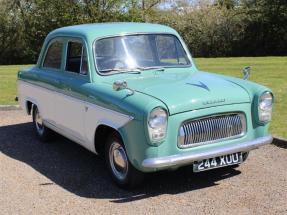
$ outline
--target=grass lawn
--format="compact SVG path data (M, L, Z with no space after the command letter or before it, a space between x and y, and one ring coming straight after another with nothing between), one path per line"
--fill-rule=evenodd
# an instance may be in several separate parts
M14 100L16 96L16 85L17 73L20 68L30 67L28 66L30 65L14 65L10 66L0 66L0 105L10 105L18 103Z
M273 120L271 124L271 134L287 138L287 57L243 57L241 58L199 58L195 59L198 68L205 71L210 71L242 78L242 73L241 71L244 66L251 66L251 73L250 80L268 86L273 90L275 97L275 104L273 116ZM16 93L16 76L18 69L30 66L28 65L18 65L14 66L0 66L0 104L17 104L14 100Z

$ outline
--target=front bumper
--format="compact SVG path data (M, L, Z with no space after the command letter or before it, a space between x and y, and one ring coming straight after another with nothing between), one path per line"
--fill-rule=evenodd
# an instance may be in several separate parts
M248 152L261 146L271 143L273 139L271 135L266 136L258 138L251 141L240 143L234 144L227 146L217 147L212 149L208 149L199 153L190 152L173 155L169 156L153 158L149 158L142 161L142 166L148 169L162 169L171 168L174 166L181 166L193 163L193 162L201 160L220 156L230 154L237 152Z

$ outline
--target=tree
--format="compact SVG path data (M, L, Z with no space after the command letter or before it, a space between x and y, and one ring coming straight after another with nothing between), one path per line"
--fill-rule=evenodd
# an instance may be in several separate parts
M243 10L247 12L243 20L246 24L246 27L244 37L242 41L242 46L245 51L246 49L246 55L287 55L287 0L245 0L242 2Z
M124 21L161 23L175 28L183 37L194 56L238 56L271 55L287 55L287 0L281 0L172 0L50 0L0 0L0 64L21 63L35 63L44 40L48 33L57 28L65 26L86 23Z

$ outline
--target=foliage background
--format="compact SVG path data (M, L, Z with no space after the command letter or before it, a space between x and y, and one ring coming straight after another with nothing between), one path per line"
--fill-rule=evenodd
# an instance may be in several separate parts
M0 64L35 63L45 37L50 31L56 28L70 25L86 23L123 21L161 23L175 28L182 36L195 57L242 56L250 56L287 55L287 0L162 0L0 0Z

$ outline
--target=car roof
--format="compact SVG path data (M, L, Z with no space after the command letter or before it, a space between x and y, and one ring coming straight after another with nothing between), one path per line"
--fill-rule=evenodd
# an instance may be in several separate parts
M175 30L167 26L162 25L158 24L144 23L122 22L115 23L99 23L87 24L77 25L59 28L49 33L48 37L63 36L74 36L83 37L92 40L102 37L124 34L141 33L165 33L178 34Z

